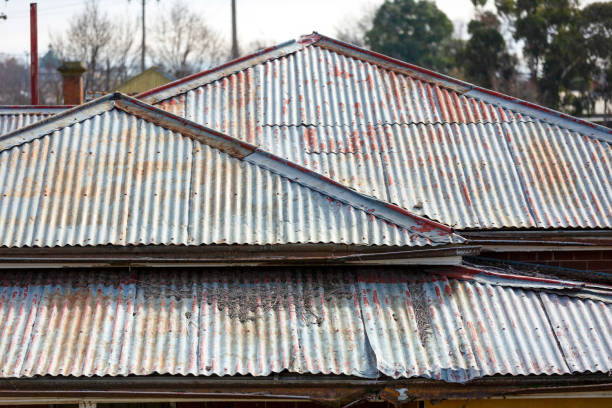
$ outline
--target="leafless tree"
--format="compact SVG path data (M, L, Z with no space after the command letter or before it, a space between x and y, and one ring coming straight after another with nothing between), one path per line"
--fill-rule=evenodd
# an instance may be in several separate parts
M134 25L125 19L111 20L107 13L103 12L97 0L88 0L84 10L73 17L66 32L52 34L51 44L54 50L62 60L78 60L84 63L87 70L84 77L85 90L89 93L110 91L120 83L125 80L130 73L134 58L133 55L136 51Z
M137 25L135 21L130 21L128 17L115 20L113 24L111 40L109 46L104 49L102 56L104 63L104 90L109 91L115 88L122 83L128 80L137 67L138 51L137 37L134 30Z
M156 64L162 67L169 73L178 78L214 65L226 57L226 49L220 36L207 25L203 17L190 11L184 0L179 0L174 2L169 10L161 13L158 17L151 47L153 58Z
M0 56L0 84L0 104L29 104L29 69L25 64L21 63L14 57Z
M345 17L341 23L336 29L336 33L335 35L337 39L362 47L367 47L365 40L365 33L371 29L373 20L375 16L377 9L374 5L364 7L358 18L352 17Z

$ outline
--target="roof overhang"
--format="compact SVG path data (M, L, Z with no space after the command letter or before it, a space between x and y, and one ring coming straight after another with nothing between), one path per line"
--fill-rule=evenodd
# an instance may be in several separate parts
M462 256L477 256L480 252L480 247L472 245L450 245L425 249L416 247L365 246L333 244L285 244L281 245L214 245L192 246L161 245L121 246L112 245L81 247L10 248L0 247L0 269L13 268L53 268L77 266L82 267L138 267L145 266L156 267L181 266L254 266L297 265L305 264L316 265L455 265L461 263Z
M518 230L463 230L459 232L470 244L482 246L483 250L499 252L520 251L578 251L601 250L612 250L612 229L588 229L574 230L568 229L546 230Z
M599 397L612 395L612 381L608 375L597 374L557 376L496 377L474 380L466 384L456 384L424 379L396 380L385 378L371 380L347 376L299 375L281 375L258 378L243 376L209 378L174 376L142 376L117 378L105 377L79 378L43 377L32 379L0 379L0 404L24 404L73 403L83 401L97 402L227 401L314 401L342 405L369 400L387 401L395 404L418 400L473 399L503 397L507 398L546 397L573 395L583 397Z

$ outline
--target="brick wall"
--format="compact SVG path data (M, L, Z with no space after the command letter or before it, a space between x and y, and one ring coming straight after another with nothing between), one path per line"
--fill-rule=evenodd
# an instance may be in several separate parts
M569 268L583 270L603 272L608 272L612 273L612 250L599 250L595 251L552 251L530 252L505 252L501 253L489 252L480 253L482 257L513 261L518 261L550 266Z

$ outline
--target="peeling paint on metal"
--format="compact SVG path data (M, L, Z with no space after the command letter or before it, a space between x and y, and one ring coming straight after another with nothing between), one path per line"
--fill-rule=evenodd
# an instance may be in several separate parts
M577 372L606 372L612 369L610 351L612 304L544 293L539 291L473 281L457 280L443 276L394 274L368 272L359 274L360 300L368 338L376 356L377 367L381 372L394 378L418 376L451 382L465 382L475 378L494 375L565 374ZM563 299L554 303L555 310L551 311L549 304L544 307L539 297ZM563 325L557 323L559 316L570 316L563 320ZM557 340L566 335L560 348ZM575 326L570 324L579 321L584 322Z
M355 280L349 275L334 273L287 271L262 273L213 271L181 272L121 272L75 272L2 274L0 291L1 377L30 377L38 375L102 376L167 374L182 375L247 375L264 376L286 370L293 373L340 374L375 377L376 371L356 304Z
M100 271L3 271L0 280L0 377L65 376L113 376L163 374L186 375L246 375L263 376L283 371L300 374L342 374L373 378L385 375L395 378L422 377L459 383L490 375L567 374L577 372L608 372L612 367L610 335L612 304L555 294L541 289L517 288L446 277L442 268L434 275L411 271L348 269L268 268L247 270L223 269Z

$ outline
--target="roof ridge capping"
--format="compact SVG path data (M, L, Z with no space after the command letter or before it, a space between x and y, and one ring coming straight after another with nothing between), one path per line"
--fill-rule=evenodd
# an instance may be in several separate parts
M310 34L301 35L297 40L291 40L272 47L266 48L215 67L141 93L135 97L150 103L155 103L188 91L197 87L264 62L290 54L308 46L315 45L343 54L350 57L360 59L390 69L397 70L428 82L434 82L466 96L481 100L485 102L504 107L558 125L595 137L608 143L612 143L612 129L565 114L549 108L495 91L488 89L403 61L348 43L324 35L314 31Z
M133 98L117 93L121 97L116 102L115 106L119 109L138 115L166 127L186 135L220 150L231 156L266 169L336 200L415 233L437 243L464 243L465 239L454 233L450 227L409 212L399 207L362 194L313 171L263 150L255 146L230 136L203 126ZM164 117L174 122L161 124L159 118Z
M152 104L168 98L188 91L202 85L243 70L262 62L281 57L292 53L314 42L314 38L319 38L318 33L311 41L307 40L302 41L290 40L274 46L265 48L214 67L176 80L141 93L135 96L136 98Z
M528 101L485 88L400 60L369 50L314 32L309 35L302 36L306 45L314 44L351 57L368 61L387 68L408 71L414 76L430 82L435 82L452 89L466 96L472 97L492 104L501 106L548 122L566 127L598 138L612 144L612 129L590 122L572 116Z
M0 137L0 152L44 136L60 128L66 127L115 108L208 145L236 158L266 169L337 201L344 203L384 221L405 229L438 244L447 244L464 243L465 239L454 233L450 227L411 213L399 207L359 193L322 175L260 149L255 146L211 129L121 93L116 92L61 113L45 120Z
M118 97L114 94L109 94L81 105L77 105L65 110L60 110L60 112L38 121L4 134L0 136L0 152L22 144L27 143L46 134L51 133L57 129L69 126L80 121L86 116L92 116L112 109L113 105L113 100Z

